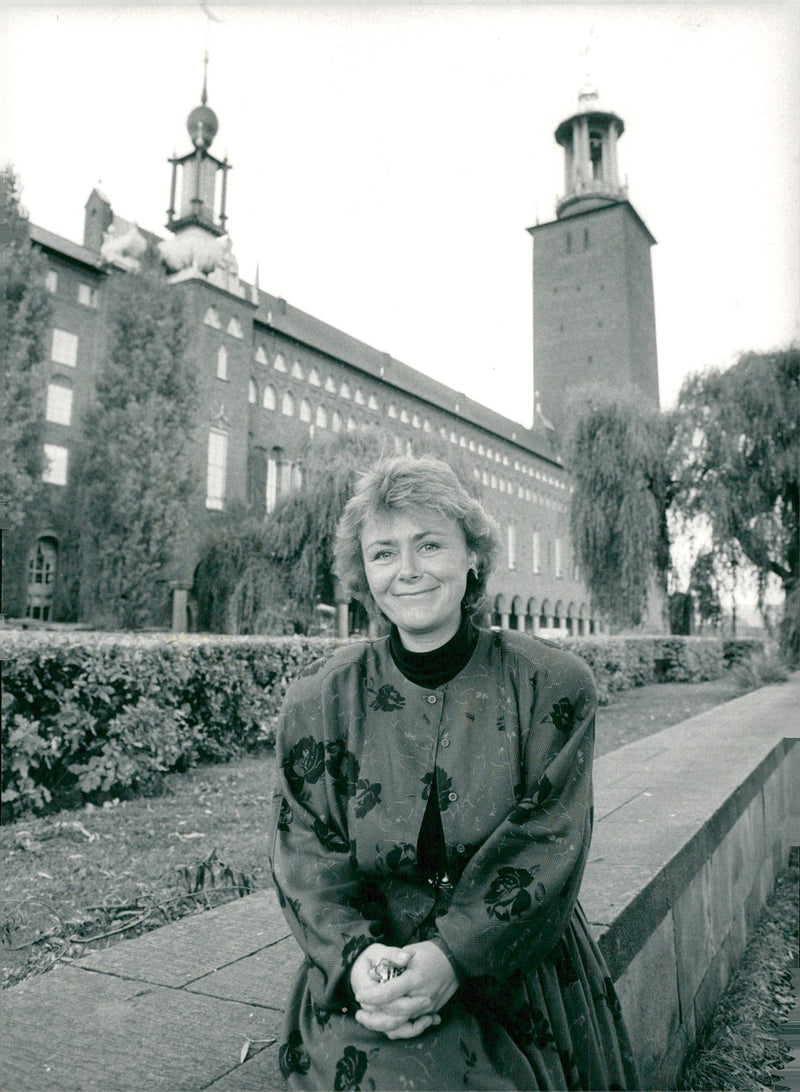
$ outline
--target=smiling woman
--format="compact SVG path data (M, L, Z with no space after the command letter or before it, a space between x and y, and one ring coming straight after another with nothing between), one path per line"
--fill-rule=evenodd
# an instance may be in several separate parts
M474 621L498 545L494 525L442 461L401 457L380 463L364 475L341 520L337 537L337 574L348 589L392 624L389 637L349 645L309 668L289 689L279 725L271 866L282 908L306 956L288 1000L280 1059L290 1089L398 1088L438 1089L631 1089L639 1087L618 999L577 900L591 833L591 773L596 691L590 670L579 658L520 632L479 630Z
M461 604L465 594L469 569L476 573L477 556L474 550L468 550L464 533L457 521L432 511L423 511L418 514L388 511L384 514L374 513L365 523L362 534L364 570L375 605L397 628L404 647L411 651L424 652L444 645L458 631L461 621Z

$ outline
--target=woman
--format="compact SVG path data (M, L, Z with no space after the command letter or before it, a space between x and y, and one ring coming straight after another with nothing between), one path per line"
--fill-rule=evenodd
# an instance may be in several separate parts
M278 778L270 862L282 908L306 957L288 1001L279 1062L291 1089L636 1089L636 1075L614 988L576 900L591 833L591 770L596 692L590 670L578 657L522 633L479 630L470 619L481 601L498 543L493 524L447 465L434 459L398 457L380 463L364 476L338 525L336 570L345 587L392 624L388 638L351 644L306 670L287 691L278 737Z

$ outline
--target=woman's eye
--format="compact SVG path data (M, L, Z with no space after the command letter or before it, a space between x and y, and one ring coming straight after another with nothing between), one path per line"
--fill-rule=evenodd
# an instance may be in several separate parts
M373 554L371 560L376 561L384 560L390 556L390 551L386 550L382 550Z
M429 552L438 550L440 547L438 543L434 542L428 542L423 545L422 549Z

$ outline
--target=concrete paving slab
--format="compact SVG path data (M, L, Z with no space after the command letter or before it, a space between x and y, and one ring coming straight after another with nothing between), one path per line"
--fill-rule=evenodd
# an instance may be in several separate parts
M236 999L244 1002L282 1011L286 997L302 960L301 950L292 936L250 956L237 961L196 980L185 988L190 991L228 999Z
M279 1044L277 1043L261 1050L242 1065L208 1086L209 1092L284 1092L285 1083L280 1073L278 1058Z
M96 1089L102 1092L196 1092L236 1067L244 1039L278 1037L280 1017L276 1012L241 1003L104 975L74 967L57 967L46 975L21 984L3 994L0 1005L3 1033L0 1045L0 1067L3 1088L13 1092L67 1092Z
M141 979L156 984L173 987L183 986L237 960L244 958L287 936L289 930L272 890L265 890L224 906L188 917L131 941L124 942L104 951L91 953L81 960L81 965L104 973Z

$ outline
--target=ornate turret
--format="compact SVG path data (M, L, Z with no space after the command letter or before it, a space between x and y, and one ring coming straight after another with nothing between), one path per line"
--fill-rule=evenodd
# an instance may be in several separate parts
M577 111L562 122L555 131L555 140L565 149L564 175L566 192L558 200L556 209L558 218L567 217L627 199L626 187L619 182L616 147L618 138L624 131L624 124L620 117L600 104L597 89L588 81L579 93Z
M218 160L208 152L219 128L217 116L207 104L207 77L208 57L207 53L204 58L204 78L200 104L191 111L187 120L187 128L194 150L181 157L173 156L169 161L173 166L167 227L174 235L158 245L161 257L177 279L200 275L206 276L214 283L238 295L242 294L237 265L226 230L226 178L231 166L226 159ZM179 185L180 168L180 204L176 210L176 196ZM217 183L221 175L219 194Z
M207 104L207 75L208 53L204 59L204 78L200 105L192 110L187 120L187 129L195 150L181 157L173 156L169 161L173 167L167 227L176 234L187 226L199 226L217 237L225 234L226 213L225 209L227 172L232 168L227 159L220 161L208 152L218 130L218 120L214 112ZM180 203L177 211L175 205L179 167L181 176ZM217 200L217 178L221 173L221 191L219 199L219 215L216 214Z

